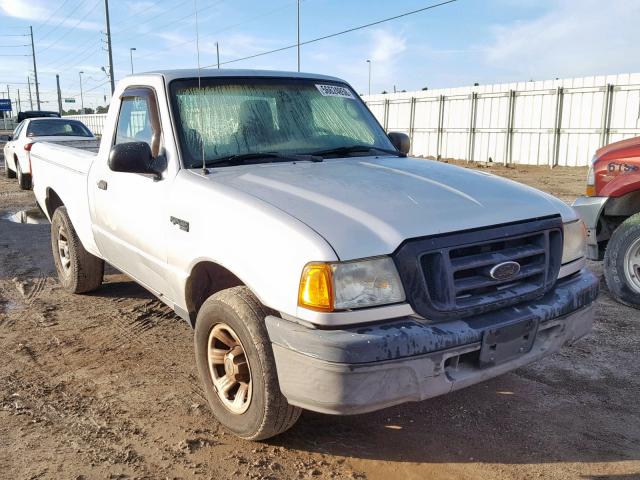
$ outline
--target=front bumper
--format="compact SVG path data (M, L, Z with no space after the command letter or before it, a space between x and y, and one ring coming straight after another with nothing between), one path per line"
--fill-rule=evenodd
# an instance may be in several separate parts
M610 197L593 197L581 196L576 199L572 206L584 222L587 229L587 257L591 260L600 260L600 255L597 237L597 229L600 217L606 203Z
M273 348L281 391L291 404L313 411L332 414L354 414L372 411L409 401L418 401L453 391L510 371L556 351L565 344L571 344L590 331L593 319L593 302L598 294L598 280L591 272L583 270L569 278L558 281L554 289L537 300L466 319L434 323L406 317L372 325L338 330L316 330L273 316L267 317L266 324ZM538 322L537 333L529 351L504 362L482 368L477 361L485 332L510 325L532 317Z

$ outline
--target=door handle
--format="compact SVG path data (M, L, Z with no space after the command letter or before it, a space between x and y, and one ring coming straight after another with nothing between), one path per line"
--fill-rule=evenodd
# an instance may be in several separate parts
M106 181L105 180L101 180L97 182L97 184L98 188L102 190L107 190L108 185Z

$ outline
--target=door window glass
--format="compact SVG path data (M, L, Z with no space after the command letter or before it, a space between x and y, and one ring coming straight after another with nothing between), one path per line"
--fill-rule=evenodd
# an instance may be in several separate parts
M144 142L148 144L152 152L153 157L157 157L159 150L161 134L156 102L152 92L141 91L139 89L135 94L127 95L127 91L121 101L120 111L116 131L116 136L114 144L119 144L135 142Z

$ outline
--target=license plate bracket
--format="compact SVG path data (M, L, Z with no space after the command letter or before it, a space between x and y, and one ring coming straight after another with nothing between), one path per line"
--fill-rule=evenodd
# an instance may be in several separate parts
M534 316L495 328L490 328L485 331L483 335L482 344L479 357L479 363L481 367L487 367L494 366L530 352L532 348L537 334L539 321Z

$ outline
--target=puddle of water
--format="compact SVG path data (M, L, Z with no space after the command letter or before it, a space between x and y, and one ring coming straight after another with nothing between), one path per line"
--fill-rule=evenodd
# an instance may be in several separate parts
M0 299L0 307L4 312L8 313L14 310L21 308L21 304L11 301L1 301Z
M49 223L45 215L37 208L22 210L14 213L10 213L6 215L1 217L2 219L17 223L28 224L47 224Z

